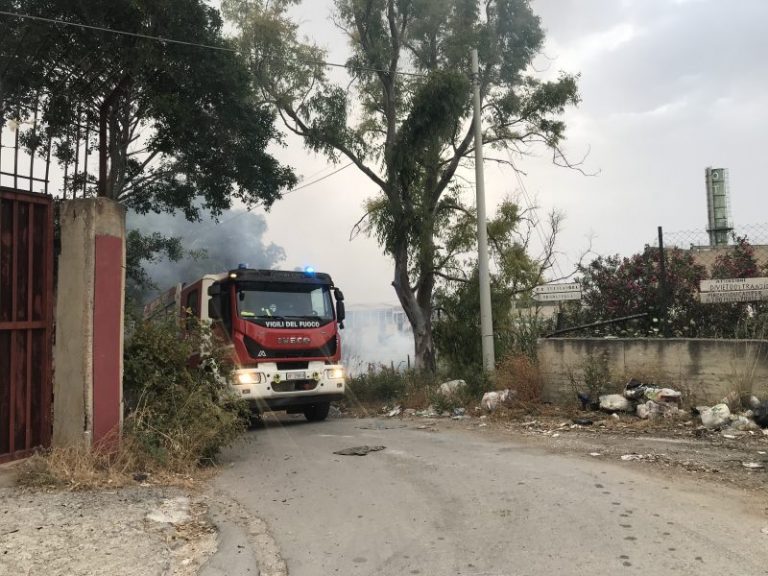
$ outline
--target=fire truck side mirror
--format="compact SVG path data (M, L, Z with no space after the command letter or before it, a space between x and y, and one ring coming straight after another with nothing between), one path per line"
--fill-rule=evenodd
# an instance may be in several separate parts
M339 300L336 305L337 317L337 321L341 324L342 324L345 318L345 306L343 300Z
M341 290L335 287L334 292L334 296L337 301L344 301L344 296Z
M217 297L213 297L208 299L208 315L209 319L213 320L217 320L221 319L221 316L219 306L219 301Z

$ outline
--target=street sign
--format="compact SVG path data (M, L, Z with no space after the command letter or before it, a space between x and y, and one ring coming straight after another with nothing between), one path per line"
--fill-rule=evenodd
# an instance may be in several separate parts
M700 301L705 304L726 303L747 302L768 300L768 289L760 290L748 290L720 292L713 291L700 293Z
M557 283L542 285L534 287L532 291L533 295L533 299L539 302L552 302L574 300L581 300L581 287L579 283Z
M555 292L551 293L533 293L533 299L539 302L568 301L567 300L581 300L581 292Z
M533 288L533 294L562 293L574 293L572 292L581 293L581 287L579 283L573 282L575 283L549 284L537 286Z
M700 290L702 293L707 292L734 292L753 291L768 290L768 277L761 277L757 278L746 278L726 279L704 280L700 281Z

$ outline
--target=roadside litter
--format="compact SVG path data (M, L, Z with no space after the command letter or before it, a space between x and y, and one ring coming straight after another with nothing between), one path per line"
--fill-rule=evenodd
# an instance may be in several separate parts
M427 409L415 412L415 416L427 418L436 418L441 416L431 404Z
M572 420L574 424L581 426L589 426L593 424L593 420L586 418L575 418Z
M720 428L729 423L731 414L727 404L722 403L711 407L697 407L703 425L707 428Z
M639 454L629 454L625 455L622 455L621 458L622 461L628 461L641 460L645 457L644 456Z
M733 391L725 397L721 402L711 407L703 406L698 406L693 410L700 416L703 426L709 429L719 429L732 435L739 432L753 432L762 429L763 434L768 435L768 401L762 401L754 396L742 399ZM750 407L740 413L733 413L741 409L745 406Z
M667 455L665 454L643 454L631 453L620 456L621 461L640 461L640 460L653 462L665 459Z
M514 391L508 389L501 391L492 391L484 394L481 401L481 408L489 412L494 412L501 405L507 404L514 396Z
M691 414L699 417L705 430L722 430L735 437L738 433L759 431L762 427L764 435L768 435L768 400L761 400L754 396L747 397L735 392L730 393L718 403L713 406L698 406L692 409L690 413L681 409L683 399L681 391L644 383L632 377L626 384L622 394L607 394L599 396L599 402L595 404L588 393L577 391L576 395L584 410L599 410L610 413L614 419L620 418L619 413L633 413L641 419L673 418L690 419Z
M762 428L768 429L768 401L763 401L761 404L758 400L757 406L753 406L753 417L756 424Z
M402 409L400 406L396 406L396 407L392 409L387 413L387 417L394 417L399 415L402 413Z
M466 388L466 381L458 379L457 380L453 380L442 383L439 388L439 393L444 396L451 396L457 393Z
M340 450L333 452L334 454L341 455L349 455L364 456L371 452L380 451L385 449L385 446L377 445L379 446L371 446L365 445L363 446L353 447Z
M633 410L633 405L631 401L620 394L610 394L608 395L603 395L599 397L599 403L600 409L610 412L629 412Z

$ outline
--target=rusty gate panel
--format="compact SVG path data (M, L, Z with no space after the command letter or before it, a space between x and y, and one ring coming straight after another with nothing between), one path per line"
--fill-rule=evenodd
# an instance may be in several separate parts
M53 204L50 196L0 187L0 463L26 456L37 446L49 446L51 433L52 372L53 282Z

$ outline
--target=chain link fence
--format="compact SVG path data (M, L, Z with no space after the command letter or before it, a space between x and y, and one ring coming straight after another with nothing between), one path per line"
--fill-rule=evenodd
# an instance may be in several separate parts
M718 257L728 254L733 248L736 243L736 238L745 238L754 250L754 256L761 267L768 265L768 223L760 224L742 225L734 228L729 235L728 244L716 245L710 245L710 235L705 229L674 231L673 232L663 231L663 241L666 249L675 247L685 250L690 250L697 262L710 270L715 263ZM653 246L658 246L658 236L647 244Z

